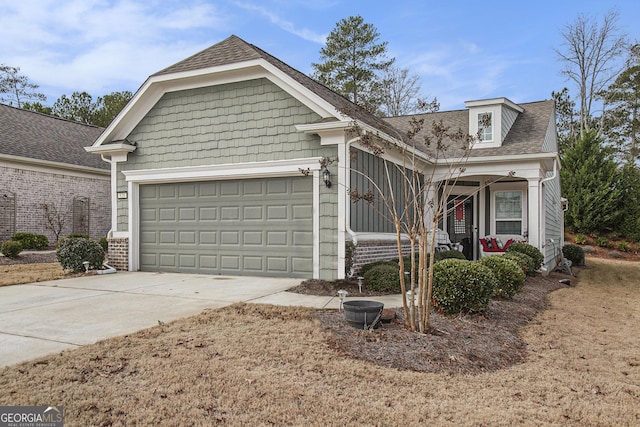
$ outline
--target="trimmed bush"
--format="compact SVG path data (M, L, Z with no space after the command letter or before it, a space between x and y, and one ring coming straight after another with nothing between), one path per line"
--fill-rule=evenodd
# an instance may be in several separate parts
M497 280L497 285L493 292L493 296L511 298L524 287L526 276L523 270L517 262L512 259L499 255L493 255L480 260L481 264L489 268L493 273Z
M91 237L87 235L82 233L73 233L69 235L68 234L67 238L81 238L88 239Z
M446 314L467 313L474 313L486 311L497 283L496 278L489 268L477 262L455 259L446 259L434 264L433 302L435 306Z
M0 252L5 256L9 258L17 258L20 253L23 249L22 244L18 241L10 240L3 243L0 247Z
M106 254L108 250L108 242L107 238L103 237L101 237L98 242L103 249L105 253Z
M398 261L397 259L395 260L386 260L376 261L369 263L366 264L361 267L360 274L361 276L365 276L368 271L377 266L382 265L387 265L394 266L398 269Z
M563 256L572 262L572 265L581 266L585 266L585 250L581 247L577 245L567 244L562 249Z
M78 272L84 271L83 261L89 261L89 268L96 269L102 266L105 256L104 251L98 242L83 238L67 238L59 242L56 252L57 258L63 269Z
M529 256L523 253L519 252L507 252L502 256L508 259L514 260L521 268L526 275L531 276L535 274L535 263L533 259Z
M446 259L457 259L466 260L466 259L463 253L457 250L446 250L444 251L436 252L435 255L435 261L437 262Z
M368 289L371 291L400 293L401 289L399 275L399 269L397 265L387 264L379 264L369 269L364 275L364 280Z
M544 256L540 250L534 246L526 243L518 242L514 242L507 250L507 252L519 252L529 256L533 259L534 266L533 271L534 272L539 269L542 265L544 261Z
M21 243L23 249L34 249L39 250L46 249L49 245L48 239L45 235L30 233L19 232L14 234L10 240L16 241Z

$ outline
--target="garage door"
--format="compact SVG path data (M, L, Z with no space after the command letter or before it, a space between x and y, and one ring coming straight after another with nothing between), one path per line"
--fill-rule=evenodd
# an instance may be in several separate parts
M140 185L140 264L142 270L154 271L238 275L312 277L313 270L312 199L312 179L308 177L288 177L280 178L236 180Z

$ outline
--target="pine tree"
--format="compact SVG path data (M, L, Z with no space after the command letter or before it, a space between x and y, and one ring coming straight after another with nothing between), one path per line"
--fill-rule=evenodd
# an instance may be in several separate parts
M376 28L371 24L365 23L361 16L352 16L340 21L327 37L326 46L320 50L320 57L321 63L313 63L314 72L313 77L321 83L339 93L355 103L373 112L377 111L382 101L380 90L381 79L377 73L383 72L394 63L394 59L386 59L387 47L387 42L378 42L379 34Z

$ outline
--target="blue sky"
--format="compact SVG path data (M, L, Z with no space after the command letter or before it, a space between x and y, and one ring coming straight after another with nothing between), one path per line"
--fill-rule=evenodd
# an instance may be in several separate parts
M473 1L418 1L259 0L17 0L3 2L0 15L0 63L19 67L48 97L47 103L52 104L60 95L85 90L95 97L119 90L137 90L149 75L234 34L263 49L304 73L312 72L311 63L317 61L326 36L340 19L359 14L378 29L381 41L388 41L389 56L396 58L396 64L420 76L423 93L439 98L442 109L464 108L464 101L504 96L517 103L550 98L551 91L568 86L575 91L560 72L561 66L553 49L561 45L560 30L580 13L599 19L612 7L620 13L619 26L633 40L639 40L640 1L634 0L605 1L601 0Z

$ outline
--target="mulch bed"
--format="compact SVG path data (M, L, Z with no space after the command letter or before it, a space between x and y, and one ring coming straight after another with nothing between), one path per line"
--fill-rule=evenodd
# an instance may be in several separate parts
M0 254L0 265L28 264L37 263L51 263L58 262L55 251L51 250L52 251L43 251L23 252L15 258L9 258Z
M374 330L366 331L353 328L346 321L342 312L327 310L316 313L323 329L329 332L328 345L337 352L346 356L367 361L385 367L424 372L438 372L474 374L502 369L522 362L527 354L526 344L520 339L519 330L547 307L547 293L568 286L558 281L562 279L573 279L569 275L553 273L546 277L538 276L528 277L524 289L511 299L496 299L492 301L488 310L482 315L468 315L446 316L432 309L430 319L431 331L426 334L407 331L403 324L401 308L396 309L397 319ZM357 282L354 290L347 281L341 283L325 282L326 288L320 290L321 281L306 281L294 290L301 293L317 293L336 295L337 289L349 290L351 296L358 295Z

